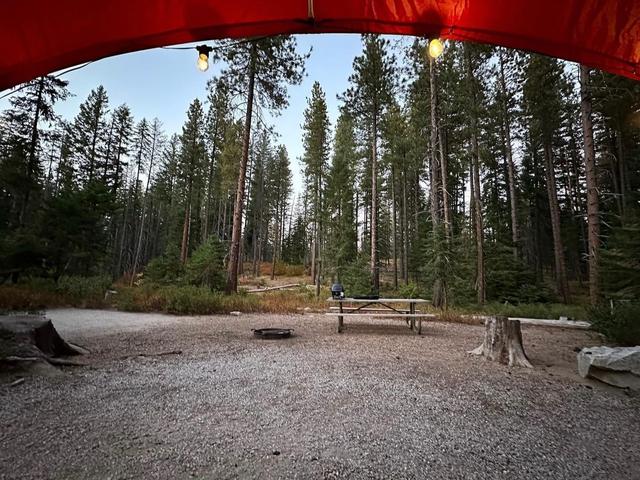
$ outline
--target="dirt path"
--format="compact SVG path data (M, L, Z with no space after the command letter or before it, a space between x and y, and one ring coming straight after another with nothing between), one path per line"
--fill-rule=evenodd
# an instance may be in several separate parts
M420 338L401 324L380 321L349 324L344 335L335 334L335 324L321 315L287 316L248 315L239 317L179 317L61 309L48 314L67 339L90 347L89 367L70 369L55 378L31 378L17 387L0 389L0 478L517 478L639 478L640 398L581 380L575 373L575 348L598 343L589 333L529 327L524 330L525 347L537 368L531 371L490 364L464 353L481 342L481 327L438 323L429 324ZM296 337L283 341L264 341L251 337L250 327L285 326L295 328ZM138 356L180 349L181 355Z

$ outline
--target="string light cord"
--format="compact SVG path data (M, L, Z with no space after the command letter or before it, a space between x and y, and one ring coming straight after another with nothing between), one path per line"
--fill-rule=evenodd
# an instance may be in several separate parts
M160 49L171 50L197 50L199 55L206 54L206 60L200 56L199 61L199 68L204 71L208 68L208 54L213 51L223 50L223 49L243 44L261 40L268 37L261 36L263 37L256 37L243 39L229 44L222 44L213 47L205 44L196 46L164 46ZM79 70L95 62L93 60L70 68L54 75L55 79L74 71ZM0 96L0 100L19 92L29 86L29 81L20 86L1 95Z

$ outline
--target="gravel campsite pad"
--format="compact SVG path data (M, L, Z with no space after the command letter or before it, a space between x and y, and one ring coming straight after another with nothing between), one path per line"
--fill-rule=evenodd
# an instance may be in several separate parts
M335 333L335 323L321 314L291 316L259 315L187 317L81 310L57 310L47 313L63 337L90 349L86 367L65 368L59 376L29 377L21 385L0 387L0 478L539 478L640 479L640 397L577 377L574 348L599 344L599 339L590 332L523 326L524 346L536 370L509 368L465 354L481 342L483 330L480 326L428 322L421 337L409 331L404 322L376 320L349 323L344 334ZM266 340L254 337L251 328L294 328L294 336L281 340Z

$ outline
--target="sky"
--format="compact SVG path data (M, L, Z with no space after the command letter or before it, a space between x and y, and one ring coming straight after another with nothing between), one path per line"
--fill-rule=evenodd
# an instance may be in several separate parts
M107 91L112 109L123 103L128 104L137 121L144 117L148 119L159 118L167 134L180 133L189 104L196 98L204 101L206 97L206 82L220 71L221 65L211 64L209 70L203 73L196 68L197 51L193 50L152 49L98 60L81 69L67 73L63 78L69 81L69 89L75 95L66 101L56 105L56 112L64 118L73 119L78 112L79 106L94 88L101 84ZM325 91L332 128L337 120L339 104L337 96L346 90L354 59L361 51L360 35L351 34L326 34L322 35L297 35L298 51L307 52L312 48L311 55L306 64L306 75L301 85L288 87L290 105L278 116L271 119L276 131L280 135L279 142L286 146L292 163L295 190L299 191L302 183L298 159L302 154L302 130L303 114L313 82L318 80ZM8 98L0 99L0 110L9 107Z

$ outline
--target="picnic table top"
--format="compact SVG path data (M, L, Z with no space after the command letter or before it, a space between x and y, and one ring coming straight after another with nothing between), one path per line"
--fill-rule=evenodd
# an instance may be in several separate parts
M338 299L328 298L327 301L333 302L337 302L362 303L430 303L430 300L421 299L413 298L381 298L375 299L353 298L346 297L342 299Z

